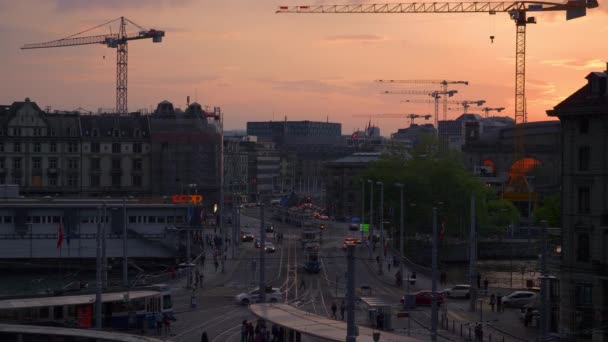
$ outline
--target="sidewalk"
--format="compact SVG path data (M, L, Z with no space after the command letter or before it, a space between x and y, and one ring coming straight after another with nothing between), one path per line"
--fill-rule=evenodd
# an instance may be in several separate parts
M519 309L508 308L502 312L492 312L488 301L488 295L494 293L505 295L513 291L512 289L489 287L487 296L482 292L479 298L484 300L483 309L483 322L485 327L484 332L487 339L491 333L495 341L502 341L503 336L505 341L534 341L537 337L537 327L524 327L519 317ZM449 299L447 303L447 318L442 317L442 312L440 308L440 331L448 331L456 337L460 337L461 324L463 331L462 337L468 338L468 326L473 327L475 323L480 321L479 310L471 313L468 309L470 303L466 300ZM378 274L379 267L375 258L381 250L377 248L372 260L369 260L369 251L365 248L360 248L357 252L358 257L362 259L367 266L378 279L391 286L397 287L395 275L400 268L391 266L389 272L386 258L383 263L383 275ZM410 285L410 293L415 293L422 290L431 290L432 286L431 276L423 273L417 273L415 285ZM438 283L436 288L440 291L457 284L446 283L441 285ZM405 279L412 271L404 265L403 270ZM387 254L388 259L392 261L392 252Z

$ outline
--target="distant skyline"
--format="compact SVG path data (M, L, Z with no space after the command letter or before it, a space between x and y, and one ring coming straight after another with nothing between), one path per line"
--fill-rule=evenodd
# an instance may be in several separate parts
M365 128L370 118L352 116L386 113L433 114L433 105L401 103L404 99L432 99L427 96L380 95L383 90L435 89L425 85L384 86L373 81L377 79L441 79L470 81L470 85L453 87L459 91L454 100L486 100L487 107L506 107L505 111L496 115L513 116L514 85L515 25L506 13L488 14L274 14L278 5L364 3L370 1L336 0L287 1L265 0L250 2L234 0L219 1L203 0L47 0L0 0L0 104L8 104L29 97L41 106L61 110L115 108L116 50L98 45L20 51L22 44L50 41L68 36L124 15L141 26L167 31L164 41L157 45L148 40L130 42L129 47L129 110L149 109L165 99L183 108L187 97L202 104L222 107L226 129L244 129L246 121L291 120L331 121L342 123L342 134ZM566 22L564 13L536 13L537 25L527 25L527 88L529 121L549 120L545 112L582 86L589 71L605 71L608 46L601 43L608 32L608 12L601 2L600 7L587 11L587 17ZM408 119L372 119L384 136L408 125ZM110 33L110 28L103 27L89 33L93 35ZM450 120L460 115L461 111L450 111ZM473 107L469 112L481 113Z

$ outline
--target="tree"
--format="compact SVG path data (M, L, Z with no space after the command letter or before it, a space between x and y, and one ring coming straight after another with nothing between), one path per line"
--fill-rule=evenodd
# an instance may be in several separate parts
M561 198L559 194L545 196L543 201L543 205L533 211L533 216L535 224L539 225L542 220L546 220L550 227L561 227Z
M488 220L486 230L486 235L502 235L508 226L517 224L520 219L520 213L513 203L507 200L501 199L492 199L487 201L487 210Z

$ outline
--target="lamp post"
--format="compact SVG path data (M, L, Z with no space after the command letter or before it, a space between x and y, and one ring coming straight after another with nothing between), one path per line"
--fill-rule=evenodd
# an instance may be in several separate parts
M404 204L404 200L403 183L396 183L395 186L399 187L400 193L400 242L399 251L400 255L399 266L399 271L402 291L405 286L403 279L403 266L404 244L404 211L405 209Z
M363 241L364 233L363 229L364 225L364 218L365 214L364 210L365 206L365 182L362 178L361 182L362 186L361 213L361 230L361 238ZM369 257L371 261L372 258L372 254L371 243L368 247Z
M381 245L380 256L379 271L379 275L383 275L384 252L385 251L384 230L384 210L383 206L384 202L383 189L383 182L379 181L376 184L380 186L380 241Z

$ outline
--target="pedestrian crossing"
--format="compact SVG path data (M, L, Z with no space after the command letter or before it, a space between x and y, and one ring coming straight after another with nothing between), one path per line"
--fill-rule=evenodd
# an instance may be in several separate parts
M227 287L216 287L218 288L204 289L197 291L197 296L202 297L233 297L242 292L239 289Z

